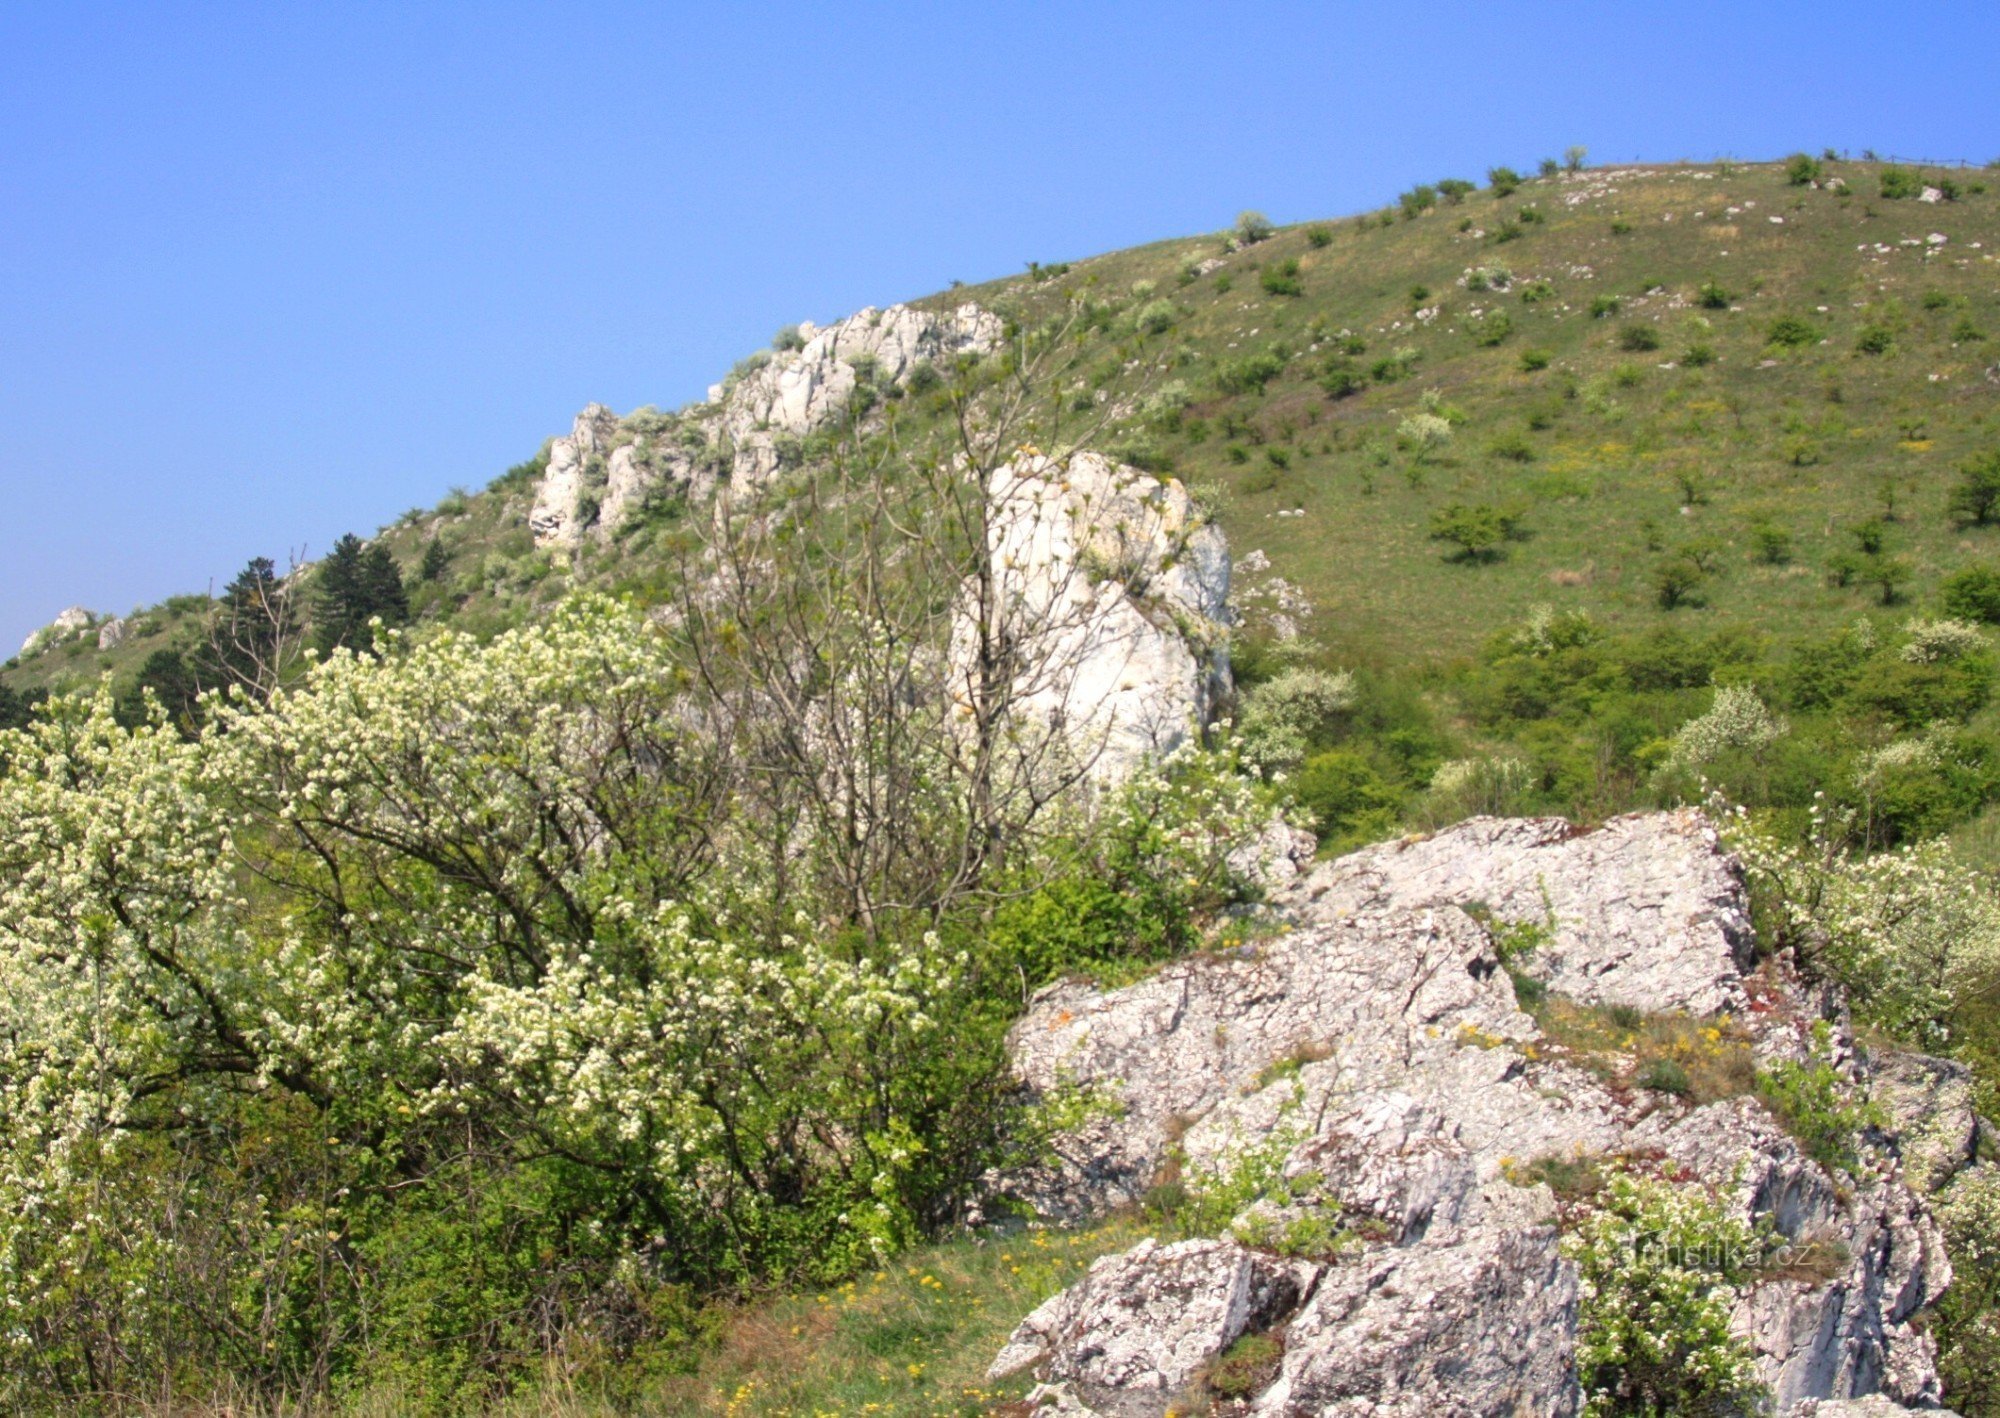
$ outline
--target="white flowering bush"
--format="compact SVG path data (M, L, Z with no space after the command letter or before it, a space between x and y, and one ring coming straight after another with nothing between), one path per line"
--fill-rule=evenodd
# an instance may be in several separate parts
M1659 771L1662 777L1696 772L1733 752L1758 753L1790 731L1785 718L1772 713L1750 685L1717 686L1710 711L1686 723L1675 733Z
M1962 1171L1932 1199L1933 1214L1944 1231L1954 1276L1938 1313L1939 1365L1953 1403L1968 1413L1986 1412L2000 1399L2000 1166L1987 1161Z
M1355 701L1354 678L1349 672L1331 672L1307 666L1292 666L1243 693L1238 722L1246 757L1267 773L1285 771L1297 766L1313 747L1316 736L1335 716L1352 708Z
M1950 1046L1953 1014L1958 1002L2000 979L2000 908L1989 885L1941 839L1867 856L1853 849L1847 816L1827 809L1822 800L1813 807L1804 839L1790 841L1741 810L1712 808L1723 823L1726 839L1744 865L1759 904L1767 940L1796 949L1803 963L1848 985L1857 1014L1917 1046L1941 1052Z
M1956 660L1986 649L1990 643L1987 635L1976 625L1957 619L1920 619L1912 619L1904 628L1907 638L1899 653L1902 659L1912 663L1925 664Z
M1614 1175L1597 1206L1564 1242L1565 1253L1578 1265L1580 1293L1577 1356L1587 1418L1638 1415L1753 1411L1764 1394L1748 1344L1730 1332L1729 1319L1740 1285L1761 1256L1758 1236L1703 1189L1627 1174Z
M1196 944L1201 917L1241 891L1227 857L1273 810L1236 744L1183 750L1107 794L1077 774L1068 793L994 792L966 769L968 741L909 693L904 670L924 657L863 617L824 650L788 719L766 680L729 682L673 632L616 603L579 597L542 622L483 643L459 634L383 639L378 657L337 651L266 702L211 698L196 742L157 722L121 728L106 690L0 736L0 1408L65 1407L107 1388L139 1392L197 1370L268 1393L307 1392L395 1357L397 1381L433 1395L479 1392L575 1333L608 1350L660 1336L679 1294L777 1276L831 1277L880 1260L946 1219L996 1153L1009 1104L1001 1040L1029 981L1075 968L1128 969ZM720 630L703 651L741 655Z

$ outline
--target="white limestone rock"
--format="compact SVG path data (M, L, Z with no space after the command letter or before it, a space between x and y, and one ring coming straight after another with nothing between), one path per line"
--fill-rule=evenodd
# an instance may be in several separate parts
M1255 1252L1229 1240L1191 1240L1164 1246L1149 1240L1122 1254L1098 1259L1084 1279L1045 1302L1022 1321L987 1373L996 1382L1037 1366L1050 1381L1062 1384L1095 1411L1126 1418L1158 1418L1210 1363L1246 1332L1261 1330L1296 1309L1320 1267Z
M96 619L92 612L81 606L72 606L63 610L47 625L30 634L25 641L20 652L20 659L30 658L69 640L95 623Z
M1487 929L1462 908L1478 902L1503 919L1557 914L1544 973L1554 989L1658 1011L1732 1009L1758 1057L1793 1056L1817 1018L1833 1023L1838 1058L1859 1060L1840 1005L1767 968L1745 989L1747 910L1739 872L1698 815L1666 812L1618 820L1587 834L1557 823L1475 820L1425 841L1374 848L1319 868L1272 900L1287 929L1227 955L1182 961L1115 992L1067 981L1042 991L1008 1038L1014 1069L1030 1096L1081 1088L1106 1104L1054 1143L1054 1160L989 1179L994 1190L1062 1219L1135 1201L1161 1180L1222 1176L1250 1152L1273 1158L1293 1184L1291 1201L1256 1203L1234 1226L1284 1224L1308 1214L1379 1239L1330 1261L1283 1325L1283 1367L1248 1411L1273 1414L1573 1414L1576 1274L1557 1252L1552 1194L1522 1181L1521 1165L1546 1156L1630 1158L1711 1190L1741 1218L1768 1228L1811 1262L1777 1268L1743 1291L1732 1316L1781 1415L1807 1414L1810 1402L1883 1394L1897 1404L1935 1404L1940 1390L1924 1312L1951 1281L1939 1231L1901 1163L1926 1125L1949 1143L1930 1166L1945 1172L1970 1152L1953 1078L1921 1061L1879 1061L1894 1127L1862 1136L1854 1175L1829 1175L1752 1096L1696 1105L1613 1085L1569 1059L1518 1006ZM1049 1395L1108 1413L1117 1394L1077 1386L1086 1361L1051 1343L1028 1363L1060 1382ZM1106 1266L1089 1306L1106 1327L1128 1314L1120 1345L1143 1347L1157 1320L1102 1293L1118 1269Z
M1064 765L1102 783L1122 780L1146 757L1167 754L1200 732L1227 684L1226 623L1230 568L1227 543L1177 480L1157 478L1087 451L1056 458L1025 450L989 479L991 591L966 588L952 645L953 697L967 710L982 692L976 678L980 628L1018 648L1018 671L1008 691L1009 711L1036 741L1062 739Z
M128 630L126 621L122 618L114 618L107 621L98 629L97 646L100 652L117 648L127 638Z
M907 385L922 364L947 362L961 353L984 354L998 347L1004 331L1000 318L970 303L949 312L930 312L899 305L883 310L867 309L824 329L802 324L803 348L768 353L749 373L710 387L707 405L670 416L643 410L621 420L599 404L586 407L569 435L552 443L548 467L537 487L529 524L538 546L573 550L592 534L602 540L618 530L655 489L703 497L724 473L746 486L760 485L784 465L784 441L802 438L832 423L847 407L864 373L881 384Z
M1535 954L1531 968L1551 989L1584 1002L1703 1014L1744 1007L1739 971L1747 962L1752 936L1739 871L1718 845L1713 827L1696 811L1618 817L1596 832L1579 834L1559 819L1471 819L1434 835L1378 845L1318 868L1299 888L1320 913L1443 902L1482 905L1500 920L1544 927L1553 938Z

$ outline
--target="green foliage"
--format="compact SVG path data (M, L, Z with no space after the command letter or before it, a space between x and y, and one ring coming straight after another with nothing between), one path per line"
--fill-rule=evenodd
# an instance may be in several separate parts
M1295 297L1304 295L1304 288L1300 276L1300 264L1297 258L1287 258L1263 267L1259 277L1262 288L1269 294Z
M1991 624L2000 624L2000 568L1987 565L1974 565L1963 568L1944 579L1939 588L1939 605L1947 615L1963 620Z
M1520 515L1489 504L1452 503L1432 514L1430 539L1445 542L1454 548L1453 559L1476 563L1490 561L1498 557L1508 542L1522 536Z
M1795 153L1786 160L1785 169L1786 181L1793 186L1806 186L1816 183L1822 175L1822 162L1806 153Z
M1493 347L1505 342L1513 332L1513 320L1506 311L1495 309L1487 312L1479 318L1467 322L1475 344L1484 347Z
M365 544L349 533L340 538L317 570L315 639L323 654L341 646L366 650L372 641L371 621L379 618L384 628L393 629L409 622L409 607L401 575L386 545L379 541Z
M1863 328L1856 338L1855 347L1858 352L1871 355L1881 355L1887 353L1895 344L1895 334L1891 328L1882 324L1872 324Z
M1755 1234L1720 1201L1695 1188L1629 1175L1614 1175L1564 1249L1579 1266L1581 1286L1577 1358L1588 1418L1749 1411L1764 1395L1749 1347L1728 1328L1731 1309L1761 1250Z
M1275 228L1262 213L1250 209L1238 214L1233 230L1236 239L1244 245L1251 245L1268 239L1275 234Z
M1767 328L1766 337L1770 344L1785 348L1801 348L1816 344L1822 336L1821 330L1810 321L1800 316L1784 315L1773 320Z
M1897 200L1913 198L1919 195L1923 186L1922 178L1910 169L1892 166L1883 169L1879 176L1879 193L1884 199Z
M1266 349L1221 364L1216 369L1214 379L1217 389L1226 394L1259 393L1284 370L1285 364L1284 356L1275 349Z
M1984 526L1992 522L2000 511L2000 450L1980 454L1961 466L1959 478L1948 497L1947 512L1959 526Z
M1702 308L1721 310L1728 309L1733 299L1732 293L1711 278L1702 283L1697 292L1697 302Z
M1489 169L1487 175L1488 184L1495 198L1505 198L1517 190L1523 178L1510 167L1500 166Z
M1637 352L1657 350L1660 346L1660 336L1655 328L1647 324L1633 323L1620 328L1618 346L1626 351Z
M1852 1172L1857 1165L1856 1146L1862 1129L1883 1124L1883 1114L1863 1097L1857 1100L1852 1086L1831 1063L1821 1058L1805 1063L1783 1059L1758 1072L1757 1094L1800 1143L1806 1154L1829 1170ZM1829 1027L1824 1020L1815 1024L1815 1044L1822 1053L1828 1048Z

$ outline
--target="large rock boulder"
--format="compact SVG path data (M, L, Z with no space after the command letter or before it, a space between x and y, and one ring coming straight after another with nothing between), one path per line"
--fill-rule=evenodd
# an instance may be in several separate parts
M71 606L60 612L49 624L38 629L27 637L20 652L21 659L33 657L70 640L96 623L97 616L82 606Z
M1026 450L993 472L988 484L990 577L965 588L952 654L954 697L968 707L983 693L1005 695L1009 713L1034 744L1060 744L1047 767L1052 774L1077 773L1102 782L1123 779L1146 757L1168 753L1202 730L1227 683L1226 631L1229 561L1226 541L1178 481L1141 472L1088 451L1057 458ZM1010 668L1006 686L981 686L981 633L989 645L1006 645Z
M701 497L724 475L749 487L763 483L784 464L787 445L830 425L849 407L860 384L907 386L923 366L996 349L1004 334L1000 318L970 303L941 313L897 305L884 310L867 309L824 329L801 325L802 346L759 356L740 374L711 389L709 402L669 415L646 408L622 419L594 403L578 415L570 434L551 442L547 468L536 487L529 522L537 545L572 551L590 537L610 537L655 494Z
M1076 1218L1261 1167L1287 1181L1234 1218L1231 1243L1309 1255L1295 1308L1266 1321L1284 1356L1248 1411L1273 1414L1574 1414L1577 1274L1558 1246L1563 1203L1543 1184L1553 1164L1628 1167L1708 1191L1786 1247L1739 1295L1732 1318L1781 1414L1806 1414L1808 1402L1880 1395L1899 1404L1934 1404L1940 1390L1922 1313L1950 1281L1939 1230L1903 1171L1904 1139L1894 1127L1862 1134L1852 1171L1828 1172L1747 1089L1748 1059L1803 1058L1824 1022L1857 1090L1869 1065L1846 1031L1838 1001L1799 985L1774 961L1749 974L1747 908L1739 871L1697 813L1622 817L1589 834L1556 823L1477 821L1326 864L1276 894L1274 931L1251 946L1177 963L1115 992L1069 981L1043 990L1009 1038L1015 1070L1029 1093L1093 1098L1086 1123L1056 1140L1050 1160L992 1179L994 1188L1052 1218ZM1615 1052L1599 1057L1549 1034L1521 1006L1494 939L1523 940L1509 921L1536 924L1534 955L1509 963L1609 1020L1617 1007L1676 1013L1743 1049L1744 1083L1701 1104L1632 1085ZM1049 1381L1044 1399L1075 1412L1136 1412L1091 1355L1147 1350L1160 1314L1113 1292L1125 1268L1103 1262L1087 1287L1043 1307L1065 1322L1024 1328L1008 1352ZM1925 1179L1965 1157L1968 1122L1949 1070L1906 1060L1876 1065L1900 1092L1890 1104L1915 1156L1928 1118L1942 1150L1925 1153ZM1171 1389L1176 1367L1134 1383L1147 1396ZM1302 1249L1288 1238L1338 1234L1343 1246ZM1210 1292L1184 1303L1213 1313L1221 1301Z

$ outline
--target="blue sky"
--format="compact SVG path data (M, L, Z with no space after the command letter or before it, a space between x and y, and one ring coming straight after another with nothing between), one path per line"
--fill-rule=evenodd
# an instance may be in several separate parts
M788 321L820 319L1049 261L1225 225L1246 206L1288 222L1376 206L1409 184L1587 146L1594 161L1773 156L1806 146L1983 160L2000 154L1991 57L2000 50L2000 7L1987 4L1373 4L658 5L398 4L96 5L15 0L0 20L0 655L67 603L112 611L225 581L248 556L324 547L525 458L585 402L680 404Z

